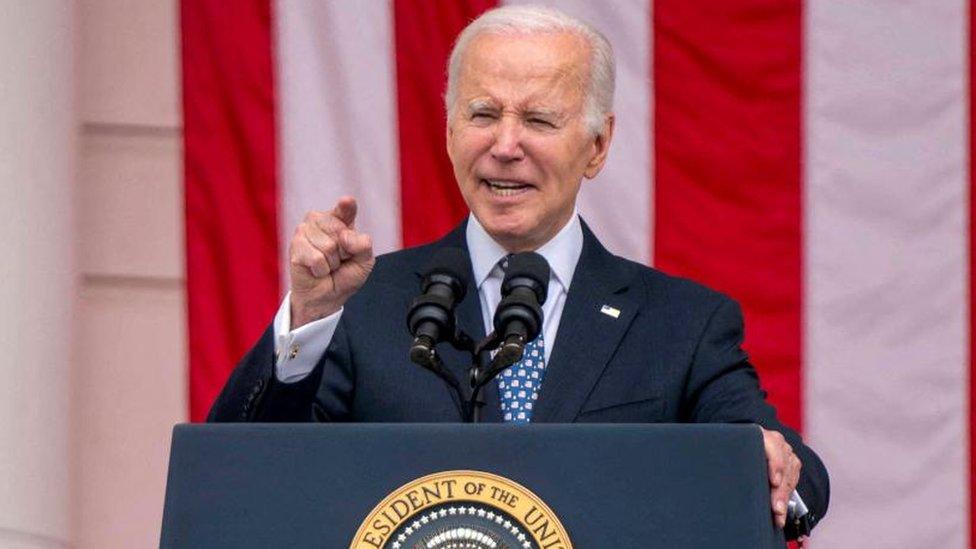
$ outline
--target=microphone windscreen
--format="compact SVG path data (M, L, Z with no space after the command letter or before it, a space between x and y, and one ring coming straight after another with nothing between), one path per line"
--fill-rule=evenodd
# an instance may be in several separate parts
M467 290L467 278L466 274L470 269L470 262L467 252L459 247L445 247L437 250L428 263L423 276L424 292L432 279L451 278L451 286L455 288L457 301L462 300Z
M537 295L539 304L543 304L546 300L548 285L550 277L550 266L544 257L534 252L523 252L512 255L509 259L503 283L503 293L506 293L513 283L519 283L518 279L529 279L535 282L533 289Z

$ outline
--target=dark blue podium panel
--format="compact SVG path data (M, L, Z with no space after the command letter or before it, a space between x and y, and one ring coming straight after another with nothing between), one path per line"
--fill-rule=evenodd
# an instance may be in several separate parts
M521 485L544 501L565 528L574 549L715 547L759 549L785 546L781 533L772 524L766 466L760 431L754 425L613 425L315 424L178 425L174 431L161 541L161 547L300 547L349 548L361 525L379 503L400 487L426 475L451 470L470 470L498 475Z

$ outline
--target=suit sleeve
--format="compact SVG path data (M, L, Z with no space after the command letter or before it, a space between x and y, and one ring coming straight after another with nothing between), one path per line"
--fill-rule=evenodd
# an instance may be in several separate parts
M800 480L797 489L812 514L811 525L815 525L827 510L829 499L829 480L826 469L819 457L803 442L799 434L779 421L774 408L766 401L766 393L760 387L757 374L741 347L744 336L743 321L740 308L733 300L723 297L713 311L705 326L697 346L685 391L686 413L693 422L744 423L755 423L767 429L780 432L794 449L802 464Z
M275 375L274 327L269 326L255 345L237 365L211 409L207 422L299 422L341 420L348 417L353 385L351 361L347 348L344 324L340 318L339 324L325 353L310 373L299 381L288 383L280 382ZM319 398L320 386L325 390L324 398Z

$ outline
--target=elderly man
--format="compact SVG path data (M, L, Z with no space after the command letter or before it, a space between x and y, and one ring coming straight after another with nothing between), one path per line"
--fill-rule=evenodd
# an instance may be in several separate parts
M439 242L373 259L370 237L355 230L356 201L346 196L330 212L310 212L296 230L290 246L291 289L271 327L239 365L210 413L211 421L457 421L461 418L450 393L432 373L408 363L404 315L417 291L419 273L436 250L449 246L466 248L471 258L471 291L458 306L459 322L471 335L484 335L499 301L503 259L510 253L535 250L552 266L542 332L530 346L537 358L533 364L519 363L488 387L484 415L488 421L545 422L752 422L762 426L771 483L771 504L776 523L783 527L790 498L808 506L813 523L823 515L828 501L828 478L821 462L793 431L778 422L741 347L743 328L738 305L719 293L609 254L577 215L575 204L583 179L593 179L603 168L613 135L614 59L607 39L586 24L550 9L509 7L487 12L463 30L451 55L447 91L447 152L471 217ZM442 355L448 367L460 370L466 364L462 354L446 348ZM509 389L520 382L527 393L516 399ZM517 367L526 378L519 381L511 372Z

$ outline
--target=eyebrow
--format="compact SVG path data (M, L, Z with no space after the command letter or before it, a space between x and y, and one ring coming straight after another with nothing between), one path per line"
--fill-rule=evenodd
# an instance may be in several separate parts
M484 100L474 100L468 104L467 108L468 112L472 112L480 110L495 110L496 108L491 102Z
M559 112L555 110L539 109L530 109L525 112L526 116L555 117L559 117Z

